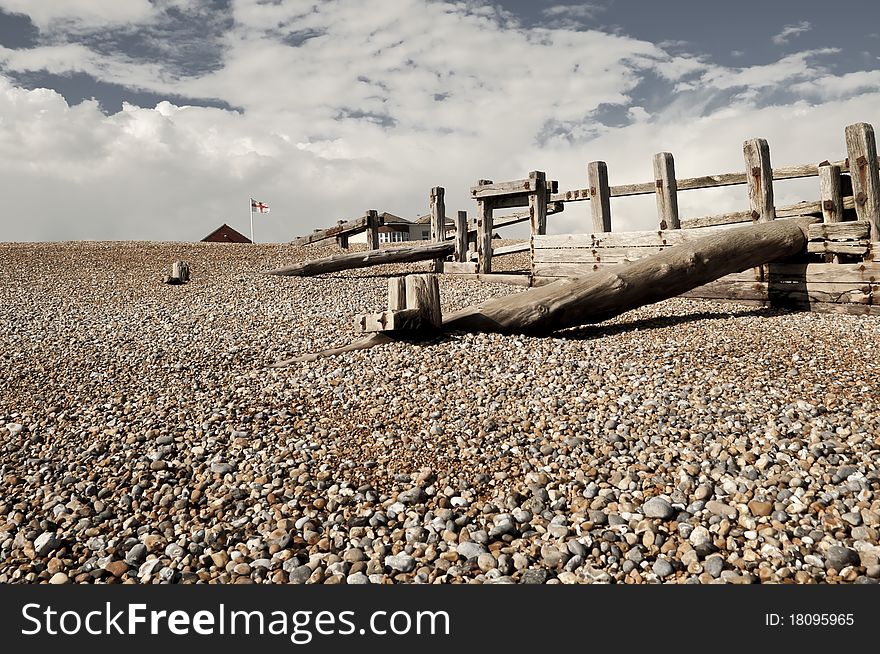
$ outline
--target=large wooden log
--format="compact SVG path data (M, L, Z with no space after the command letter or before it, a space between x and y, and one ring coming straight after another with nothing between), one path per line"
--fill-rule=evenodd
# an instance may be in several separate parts
M442 331L478 331L533 334L546 334L570 327L603 321L635 308L686 293L722 277L802 253L806 250L808 225L820 221L815 216L771 221L728 230L670 248L656 255L626 264L601 269L578 278L563 279L510 296L494 299L478 307L467 308L447 316L442 323ZM341 347L278 362L271 367L279 367L390 343L395 338L385 333L377 333Z
M311 276L384 264L416 262L426 260L441 258L453 253L454 245L451 241L414 246L365 251L353 253L342 254L304 262L268 271L263 274L285 276Z
M669 248L658 254L579 278L566 279L510 296L494 299L478 307L467 308L447 316L444 322L444 330L486 331L510 333L547 334L564 328L603 321L635 308L670 298L727 275L804 252L807 244L806 227L819 219L810 217L773 221L729 230Z

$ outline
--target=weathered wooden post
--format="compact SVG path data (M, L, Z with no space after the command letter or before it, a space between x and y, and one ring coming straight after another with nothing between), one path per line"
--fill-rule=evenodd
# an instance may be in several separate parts
M493 221L493 211L491 199L488 197L478 199L477 220L477 252L478 256L477 267L477 273L490 273L491 271ZM478 186L485 186L491 184L493 180L478 180Z
M181 261L174 261L171 266L171 274L167 276L162 281L167 284L178 285L188 282L190 278L190 272L188 263Z
M681 228L677 198L677 182L675 174L673 154L666 152L662 152L654 155L653 164L656 189L656 201L660 230Z
M531 235L545 235L547 227L547 205L548 195L546 179L546 173L539 171L531 171L529 175L530 180L534 180L534 185L535 191L529 195L529 212L531 228Z
M818 171L820 186L820 202L824 223L834 223L843 221L843 205L841 187L841 170L839 166L829 164L825 162L818 166ZM824 254L825 263L838 263L840 257L836 254Z
M844 209L841 188L841 170L840 166L826 164L820 164L818 168L820 187L820 198L823 217L823 222L828 223L842 222Z
M857 123L846 127L845 134L850 174L852 180L854 203L858 220L867 222L871 225L870 240L874 242L880 241L880 178L878 172L876 141L873 127L867 123Z
M406 308L418 310L422 316L427 326L438 327L442 324L442 317L438 281L436 275L430 274L419 274L405 276L406 298Z
M594 233L603 232L611 232L610 190L608 182L607 164L601 160L588 163L588 182L590 189L590 202Z
M774 202L773 183L769 146L765 139L751 139L744 142L743 150L746 167L748 190L753 222L769 222L776 218Z
M468 250L469 246L467 212L465 211L458 211L456 216L455 233L455 241L454 261L459 262L468 262Z
M335 239L338 246L343 249L349 249L349 233L344 233L336 236ZM343 225L346 221L338 220L337 223L339 225Z
M355 318L355 330L361 333L413 330L438 329L442 324L442 315L437 277L433 274L422 274L390 279L388 285L388 309L379 313L363 314Z
M406 289L404 277L394 277L388 279L388 309L392 311L401 310L406 308Z
M446 215L445 208L445 188L440 186L431 188L430 198L431 241L435 242L440 242L445 240L445 219ZM435 272L442 272L443 268L443 259L438 259L433 262L433 268Z
M379 231L380 219L376 210L369 210L366 212L367 222L367 250L378 250L380 246L379 237Z

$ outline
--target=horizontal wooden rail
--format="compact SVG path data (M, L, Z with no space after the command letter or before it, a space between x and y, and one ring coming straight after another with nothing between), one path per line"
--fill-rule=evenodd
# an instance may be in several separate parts
M747 176L745 172L738 172L689 178L677 179L677 190L689 190L747 184ZM781 180L802 178L818 176L819 164L802 165L773 168L773 180ZM648 182L635 184L610 186L610 197L620 197L651 194L656 194L656 182ZM590 189L576 189L550 194L550 202L569 202L590 200ZM828 165L839 166L842 172L849 172L848 160L828 162Z
M344 235L351 235L366 230L370 225L370 215L364 215L364 216L345 222L338 224L337 226L317 231L311 234L300 237L292 241L291 245L300 246L306 245L326 239ZM383 219L381 215L378 218L378 225L383 225Z

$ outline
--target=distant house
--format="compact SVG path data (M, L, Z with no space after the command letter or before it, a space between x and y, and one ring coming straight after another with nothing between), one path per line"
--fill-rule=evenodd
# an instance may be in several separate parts
M384 212L380 215L383 220L383 225L379 227L379 243L393 243L423 240L430 240L431 236L430 215L418 217L414 222L396 215ZM354 243L366 243L366 231L350 237L349 242ZM451 227L455 224L447 218L446 223L447 227Z
M231 227L224 223L201 240L203 242L232 243L251 243L250 239Z

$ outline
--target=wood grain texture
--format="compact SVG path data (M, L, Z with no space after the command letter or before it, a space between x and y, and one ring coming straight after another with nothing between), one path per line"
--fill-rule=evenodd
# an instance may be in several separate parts
M871 223L871 241L880 241L880 179L878 169L875 134L872 126L867 123L857 123L846 127L845 134L856 212L858 219Z
M309 276L392 263L404 263L435 259L452 253L455 245L451 242L443 242L415 246L399 247L335 255L329 257L303 262L289 266L267 271L263 274L283 276Z
M475 274L477 271L477 265L475 261L469 262L456 262L444 261L443 272L449 274ZM477 253L472 253L475 258Z
M770 161L769 145L765 139L750 139L743 144L743 151L746 167L749 200L751 207L753 221L758 222L769 222L776 218L773 189L773 176Z
M369 215L364 216L345 222L341 222L334 227L316 231L311 234L294 239L291 243L293 245L302 246L317 242L326 239L345 234L349 235L357 233L367 228L369 223ZM382 219L380 218L380 226Z
M456 221L454 243L455 247L454 249L453 260L456 262L464 262L468 260L468 220L466 211L458 211L456 217Z
M810 225L808 228L808 237L810 241L819 241L823 240L836 241L847 241L868 239L870 235L870 224L864 221L858 221L836 222L832 221L823 223Z
M677 192L677 182L675 176L674 159L672 154L668 152L654 154L653 163L655 182L655 192L659 226L661 230L666 229L676 230L681 228L678 205Z
M491 272L492 247L492 237L494 229L492 204L487 200L479 200L477 211L477 243L478 265L478 272L483 273L487 273Z
M839 166L828 165L819 166L820 200L824 223L840 223L843 219L843 200L841 190L841 182L840 178L841 170Z
M594 232L610 232L612 228L611 219L610 196L607 167L606 163L602 161L595 161L588 164L588 181L590 188L591 202L590 206Z
M471 307L451 314L444 321L444 328L515 333L546 334L568 327L602 321L634 308L679 295L731 273L740 271L803 252L806 244L806 227L817 218L798 218L736 228L673 247L657 255L619 266L615 270L603 269L582 277L562 280L506 297L493 299L478 307Z
M388 310L395 311L406 309L406 294L405 281L404 277L393 277L388 279Z
M438 283L437 276L432 274L417 274L405 276L406 296L406 304L407 310L417 310L421 315L424 327L439 327L442 322L442 318Z
M445 202L445 189L439 186L431 188L430 198L431 242L441 242L446 240L446 236L445 219L446 215ZM433 262L433 268L434 272L442 272L443 259L438 259Z

